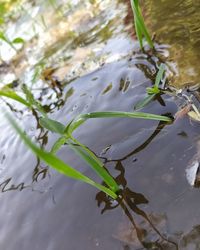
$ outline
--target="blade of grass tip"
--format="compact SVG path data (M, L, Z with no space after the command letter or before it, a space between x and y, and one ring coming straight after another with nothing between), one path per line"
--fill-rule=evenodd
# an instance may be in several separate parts
M30 105L25 99L21 97L12 90L8 88L4 88L0 89L0 96L4 96L14 100L28 107L30 107Z
M163 75L165 71L165 64L162 63L159 68L159 70L156 76L155 85L157 87L159 87L159 85L163 77Z
M135 104L137 105L134 106L134 110L138 110L143 108L149 104L155 97L157 95L153 94L151 95L149 95L142 100Z
M107 188L102 185L95 182L88 177L84 175L67 164L65 163L60 159L51 153L45 151L36 146L24 133L13 119L8 113L5 113L5 115L8 120L12 126L19 135L20 137L24 142L33 152L38 157L60 173L65 175L70 178L84 182L91 185L104 192L115 200L117 198L117 196L113 191L108 188Z
M94 153L90 151L87 147L79 142L79 141L72 137L69 138L73 141L68 140L68 143L71 149L77 153L83 160L89 164L92 168L101 178L108 186L112 190L115 192L119 191L119 188L116 182L113 178L104 168L104 166L102 162L96 157ZM76 144L78 145L74 145L74 143Z
M23 84L22 89L24 93L26 96L27 101L30 103L30 106L37 108L40 113L45 117L47 118L47 117L46 113L41 105L34 97L32 93L25 84Z

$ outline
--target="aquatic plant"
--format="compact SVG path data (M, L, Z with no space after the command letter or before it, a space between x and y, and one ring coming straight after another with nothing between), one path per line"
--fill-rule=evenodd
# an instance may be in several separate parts
M24 40L20 37L17 37L11 41L5 34L4 32L0 31L0 40L4 41L6 43L13 49L16 51L17 51L16 46L15 48L15 44L24 44Z
M6 114L6 116L21 138L36 155L38 157L45 162L50 166L55 169L59 172L71 178L85 182L93 186L102 191L111 197L116 200L119 188L116 182L109 172L105 169L103 164L94 153L83 144L73 137L73 132L80 126L89 119L100 118L135 118L153 120L157 120L161 121L170 122L171 118L164 116L146 113L138 112L121 112L113 111L97 112L82 114L77 117L65 126L65 125L57 121L50 119L45 112L41 104L36 100L31 92L26 85L23 85L23 91L27 99L22 98L18 95L11 89L5 88L0 92L0 96L5 96L21 103L30 108L38 111L41 116L39 120L41 126L55 133L60 134L60 138L56 141L52 148L50 152L41 149L28 138L9 114ZM72 167L65 163L55 155L60 148L63 144L66 144L77 154L93 169L101 179L107 186L107 187L95 182Z
M143 38L145 38L150 47L150 48L154 48L154 45L150 35L145 24L144 19L142 15L141 9L139 4L139 0L130 0L132 9L134 16L134 23L137 37L139 41L141 49L143 49Z
M160 83L163 78L165 70L165 65L163 64L161 64L159 68L158 72L156 76L155 83L153 87L150 87L146 88L147 95L144 99L139 101L134 107L135 110L138 110L143 108L151 102L156 96L157 95L161 93L161 90L159 88Z

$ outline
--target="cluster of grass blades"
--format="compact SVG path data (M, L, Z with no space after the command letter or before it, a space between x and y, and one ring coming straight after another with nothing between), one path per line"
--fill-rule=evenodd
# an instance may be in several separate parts
M143 38L145 38L150 47L150 48L154 48L154 45L150 35L146 27L139 3L139 0L129 0L131 1L131 5L134 16L134 22L136 33L137 36L140 44L141 49L143 49Z
M83 144L73 137L73 132L81 126L85 122L89 119L112 118L132 118L152 120L162 121L167 122L171 122L171 118L164 116L140 112L124 112L114 111L96 112L84 114L79 115L78 117L72 120L69 124L65 125L57 121L53 120L48 117L40 103L36 100L34 98L30 90L24 84L22 90L27 98L23 98L18 95L11 89L7 88L3 88L0 92L0 96L7 97L19 102L27 107L31 109L37 110L40 115L39 121L41 126L46 129L60 135L60 137L55 143L52 148L50 152L45 151L32 142L19 127L13 118L7 112L5 115L21 138L32 151L38 157L50 166L62 174L66 175L68 177L84 182L93 186L102 191L112 198L117 199L118 197L119 187L115 180L105 168L103 164L95 154ZM57 152L64 144L66 144L87 163L106 185L106 186L99 184L67 164L60 159L56 155Z
M159 68L158 72L156 76L155 83L153 87L150 87L146 88L147 94L147 96L142 100L137 103L134 107L135 110L138 110L143 108L149 104L156 96L157 95L161 93L161 90L159 88L160 83L162 80L164 75L165 69L165 65L162 63Z

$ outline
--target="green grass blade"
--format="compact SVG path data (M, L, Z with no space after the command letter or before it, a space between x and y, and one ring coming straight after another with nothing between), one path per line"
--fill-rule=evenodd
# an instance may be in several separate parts
M61 123L55 120L50 119L46 117L43 117L39 119L39 122L41 126L53 132L60 134L64 134L65 126Z
M135 26L136 34L140 44L140 48L143 48L143 37L140 25L138 20L136 16L135 18Z
M54 144L51 150L52 155L53 154L56 154L59 149L66 143L69 138L65 135L63 136L61 136Z
M157 86L158 88L161 81L163 78L163 77L165 70L165 65L162 63L159 68L159 70L156 76L155 84L156 88Z
M135 22L135 27L137 36L140 43L141 49L143 48L143 44L142 41L141 36L144 36L148 43L151 48L154 48L154 45L147 29L145 25L145 23L142 14L139 4L139 1L137 0L129 0L131 1L131 5L134 16Z
M138 110L144 108L146 106L155 98L156 94L151 94L153 95L149 95L142 100L135 104L137 105L134 106L134 110Z
M30 107L30 104L24 99L15 93L12 89L5 87L1 89L0 90L0 96L4 96L14 100L21 103L22 104L23 104L28 107Z
M41 104L36 100L31 92L25 84L23 84L22 89L24 93L26 96L27 101L29 102L30 106L35 107L36 107L41 114L45 117L47 117L46 113L43 108Z
M71 137L72 143L69 139L68 142L70 147L87 163L91 166L91 167L111 189L112 190L115 192L116 192L120 189L119 188L117 184L113 178L104 168L104 166L102 162L97 158L93 152L89 150L86 146L82 144L78 141L75 138ZM78 145L74 145L74 143L76 144Z
M153 120L169 122L171 121L171 118L164 116L147 113L141 112L130 112L112 111L107 111L103 112L94 112L86 114L80 116L86 119L93 118L133 118L142 119Z
M58 158L53 154L45 151L36 146L24 133L19 127L10 115L6 114L6 116L9 121L13 127L20 136L20 137L25 143L35 154L38 157L60 173L64 175L73 179L81 181L91 185L104 192L110 196L114 199L116 199L117 195L111 190L95 182L88 177L84 175L67 164Z

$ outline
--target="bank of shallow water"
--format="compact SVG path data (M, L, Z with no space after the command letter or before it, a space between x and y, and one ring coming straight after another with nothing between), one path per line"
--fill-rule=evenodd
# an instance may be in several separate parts
M1 169L0 220L2 227L0 239L2 249L14 250L37 249L59 250L96 249L199 249L199 190L190 187L186 179L185 168L196 153L196 145L199 133L199 124L190 121L187 117L177 120L174 124L165 126L154 121L123 119L90 120L75 133L76 137L98 155L121 186L125 189L130 200L130 212L137 227L142 232L139 237L122 208L91 187L71 180L55 172L37 159L23 144L1 114ZM7 67L7 71L1 75L4 85L9 80L25 81L32 89L34 94L43 104L53 119L66 123L79 114L94 111L113 110L132 111L135 103L145 96L145 89L152 84L160 58L140 52L131 29L130 17L127 16L129 6L119 1L107 1L103 3L86 1L85 4L72 2L69 9L59 1L59 6L64 6L64 13L62 29L62 38L52 39L53 30L58 30L56 22L45 16L45 12L54 13L54 9L39 8L39 1L29 8L35 7L37 20L42 13L49 27L44 34L38 30L38 38L34 36L26 42L35 41L35 46L21 50L32 55L28 61L22 57L20 61L24 70L13 73L13 67ZM1 103L2 108L9 108L28 135L48 150L56 139L55 134L42 129L38 123L38 117L15 103L4 99ZM161 103L157 100L150 104L144 111L159 114L175 114L177 110L176 98L163 95ZM58 156L87 175L99 181L86 164L84 163L65 146L59 151ZM33 84L33 77L38 58L45 63L45 68L38 67L44 73L46 69L53 68L53 74L47 74ZM156 45L160 54L165 55L169 52L165 45ZM19 19L19 23L23 23L21 18L25 18L27 26L32 19L23 14ZM41 41L47 37L50 45L45 49ZM75 35L66 36L70 26ZM55 80L62 84L62 88L53 85ZM75 16L77 24L69 23ZM66 59L61 60L64 54Z

